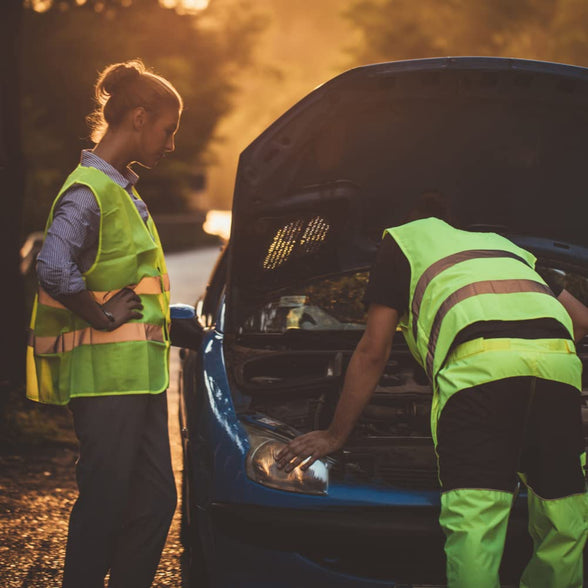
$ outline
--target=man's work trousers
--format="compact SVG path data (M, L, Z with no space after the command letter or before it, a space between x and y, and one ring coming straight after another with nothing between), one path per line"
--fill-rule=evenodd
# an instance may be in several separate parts
M442 485L440 524L446 536L447 575L450 588L496 588L500 586L499 573L509 515L519 472L528 489L529 531L533 541L533 554L522 576L521 586L531 588L570 588L583 586L583 550L587 535L588 503L582 462L584 449L579 391L569 385L528 377L515 377L481 385L455 393L443 408L437 429L438 441L439 474Z
M110 571L109 586L113 588L147 588L152 584L176 505L176 491L172 468L168 432L166 392L155 395L146 394L81 398L73 399L70 403L75 429L80 445L80 455L76 468L79 495L71 513L63 583L64 588L103 588L106 575Z

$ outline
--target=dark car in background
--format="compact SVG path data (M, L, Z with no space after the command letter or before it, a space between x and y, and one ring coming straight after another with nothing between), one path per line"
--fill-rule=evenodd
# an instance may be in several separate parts
M588 303L588 70L567 65L497 58L442 58L378 64L351 70L322 85L278 119L242 153L235 184L232 235L197 306L197 318L204 331L202 341L183 351L180 414L184 453L183 536L189 585L231 588L441 586L445 584L443 537L438 524L439 492L434 451L429 429L431 389L400 336L396 337L384 375L344 449L304 471L278 471L272 458L296 434L328 426L339 395L347 364L365 325L364 288L384 228L400 223L416 197L426 191L437 190L448 196L464 228L500 232L537 255L539 270L560 280L573 294ZM532 547L527 532L524 486L514 501L501 577L504 585L515 585ZM583 341L577 348L584 362L588 357L588 348Z

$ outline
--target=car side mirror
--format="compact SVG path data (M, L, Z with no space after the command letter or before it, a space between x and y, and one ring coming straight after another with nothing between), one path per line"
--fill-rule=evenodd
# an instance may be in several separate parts
M186 304L172 304L170 307L171 327L170 332L171 345L195 350L199 350L203 335L203 329L196 318L194 307Z

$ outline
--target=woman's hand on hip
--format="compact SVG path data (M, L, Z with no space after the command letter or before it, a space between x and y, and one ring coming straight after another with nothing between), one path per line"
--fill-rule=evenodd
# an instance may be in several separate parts
M130 288L123 288L102 305L102 310L108 315L109 314L115 319L111 321L109 330L113 330L132 319L138 319L142 318L142 313L138 311L143 309L140 297Z

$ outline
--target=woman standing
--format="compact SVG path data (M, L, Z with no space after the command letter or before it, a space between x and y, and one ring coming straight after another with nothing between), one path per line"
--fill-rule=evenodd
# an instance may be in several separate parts
M27 396L34 401L70 406L81 452L76 468L79 495L70 518L63 587L103 587L105 577L110 570L110 586L127 588L151 586L177 502L171 461L167 425L167 403L169 340L169 283L159 236L146 206L134 189L139 176L129 167L133 162L152 169L165 154L174 150L174 140L183 106L181 96L167 80L146 70L141 60L107 66L96 82L97 109L89 118L95 148L82 152L80 165L70 174L56 198L49 215L44 244L38 258L37 270L40 287L33 311L27 359Z

